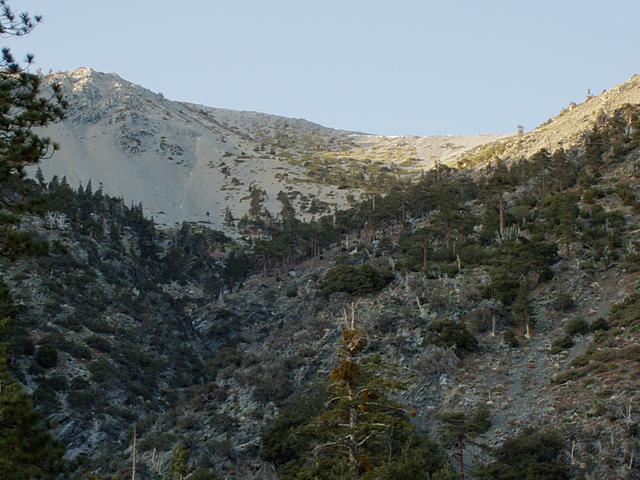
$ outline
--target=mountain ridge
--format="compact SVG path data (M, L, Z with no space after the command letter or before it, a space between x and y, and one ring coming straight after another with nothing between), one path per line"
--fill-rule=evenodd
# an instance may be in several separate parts
M476 146L499 139L502 135L448 136L419 137L411 136L382 136L332 129L309 121L255 112L238 111L169 100L162 95L123 79L116 74L105 74L86 67L70 72L59 72L46 77L46 82L59 82L71 102L67 119L47 129L47 133L63 146L52 160L42 166L45 177L66 176L71 183L101 182L108 193L123 197L130 202L142 202L148 214L167 226L184 220L208 223L223 229L223 212L228 206L236 218L243 217L249 210L248 194L253 185L265 191L264 208L275 214L281 209L277 197L281 191L285 192L302 219L343 207L362 196L382 191L381 186L394 178L414 177L439 162L446 163Z

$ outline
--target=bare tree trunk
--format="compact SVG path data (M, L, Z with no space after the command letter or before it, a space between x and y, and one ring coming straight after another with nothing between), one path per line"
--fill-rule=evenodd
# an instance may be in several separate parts
M502 192L500 192L499 197L499 204L500 230L500 234L501 238L503 238L505 227L505 203L502 194Z
M425 238L423 245L423 263L422 268L426 273L427 267L427 242Z
M424 311L422 306L418 295L416 295L415 299L421 315L424 315Z
M132 475L131 479L136 480L136 438L137 434L136 427L134 424L133 436L132 459Z
M464 466L463 449L462 442L461 444L460 442L456 444L456 456L458 460L459 467L460 473L460 480L465 480L465 470Z

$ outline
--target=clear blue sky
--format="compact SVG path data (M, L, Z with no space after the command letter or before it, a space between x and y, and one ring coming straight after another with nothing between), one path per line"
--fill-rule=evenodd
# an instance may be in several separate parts
M388 134L458 134L514 131L517 123L529 130L558 112L571 101L583 101L588 87L596 94L640 72L639 0L525 0L397 0L393 1L359 0L228 0L224 1L108 0L8 0L15 10L44 14L44 23L27 38L3 42L18 53L33 52L39 68L69 71L83 65L118 74L170 98L209 105L302 117L332 127Z

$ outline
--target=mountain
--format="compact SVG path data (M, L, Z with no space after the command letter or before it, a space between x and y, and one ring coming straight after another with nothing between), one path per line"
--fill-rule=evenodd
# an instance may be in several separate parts
M258 215L251 240L242 241L200 224L186 223L175 229L160 228L143 215L142 208L94 188L73 189L66 182L27 179L13 196L30 195L43 212L23 214L1 247L14 250L17 260L0 256L0 317L11 319L1 333L10 359L6 366L65 450L72 478L130 478L134 460L138 478L241 479L342 478L355 467L348 454L322 449L356 420L362 470L350 478L451 478L465 468L473 479L551 478L560 480L637 478L640 452L640 241L640 107L635 96L637 78L566 112L532 132L483 144L462 153L447 145L443 163L414 178L414 165L429 167L428 158L395 167L408 169L404 178L386 177L368 191L369 177L331 177L330 158L342 167L346 157L331 157L327 145L350 148L352 165L376 154L381 166L394 151L440 152L434 139L378 137L328 130L303 121L207 109L225 129L186 108L130 84L85 92L82 82L123 82L116 77L84 71L64 86L104 109L72 107L67 129L97 130L89 143L117 134L104 145L121 154L120 168L172 160L154 153L157 139L146 130L177 141L172 122L156 122L159 105L168 104L172 120L182 109L181 132L214 130L234 145L260 145L242 136L268 138L258 149L273 150L306 175L306 183L354 187L376 195L308 222ZM360 383L367 373L374 378L349 417L334 414L349 401L332 396L346 377ZM300 145L312 136L326 164L297 163ZM399 407L381 423L368 421L371 404L387 403L387 396ZM370 362L362 372L345 357L345 332L355 332L354 352ZM393 442L366 442L382 432L391 440L398 426L405 437ZM49 248L26 249L24 239L41 242ZM129 98L133 107L122 111L122 99ZM5 404L6 388L0 389L0 406Z
M275 215L282 208L276 198L280 191L285 192L300 215L307 218L348 204L347 197L359 198L361 194L382 191L388 178L414 176L438 162L448 163L470 149L502 137L495 135L417 137L389 137L334 130L307 121L251 112L243 112L172 101L112 74L100 73L87 67L71 72L56 73L46 77L46 82L58 82L70 104L67 120L48 128L47 133L63 147L51 160L41 165L46 178L66 176L71 185L102 182L105 192L124 197L127 202L142 203L148 215L167 225L182 221L200 221L221 228L225 208L229 207L236 219L242 217L249 210L251 186L265 190L264 207Z
M626 105L635 105L640 104L640 75L635 75L628 80L596 96L589 95L583 103L578 104L573 102L563 108L558 115L549 119L530 132L505 137L497 141L480 146L472 151L462 155L457 163L462 166L480 166L490 160L503 159L529 158L542 149L553 152L559 149L570 150L579 145L584 136L593 129L598 122L614 114Z

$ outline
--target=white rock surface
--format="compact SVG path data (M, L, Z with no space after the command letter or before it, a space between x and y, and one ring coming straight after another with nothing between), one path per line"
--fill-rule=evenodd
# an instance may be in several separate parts
M47 134L62 145L62 149L40 165L46 178L65 175L72 186L92 180L95 189L101 182L105 191L134 203L142 202L147 212L159 222L168 225L184 220L209 222L216 227L221 227L225 206L229 206L237 219L246 213L249 207L248 188L255 183L267 192L265 207L273 213L281 210L276 198L279 191L298 192L303 196L314 196L330 204L344 206L347 193L358 193L321 183L309 177L304 164L310 160L322 162L325 153L362 162L394 163L398 166L409 157L413 161L401 171L411 174L432 166L436 161L451 162L463 152L502 137L497 135L417 137L386 137L334 130L303 120L251 112L234 111L172 101L112 74L100 73L86 67L75 71L56 73L47 77L45 81L60 83L70 104L67 120L47 128Z

